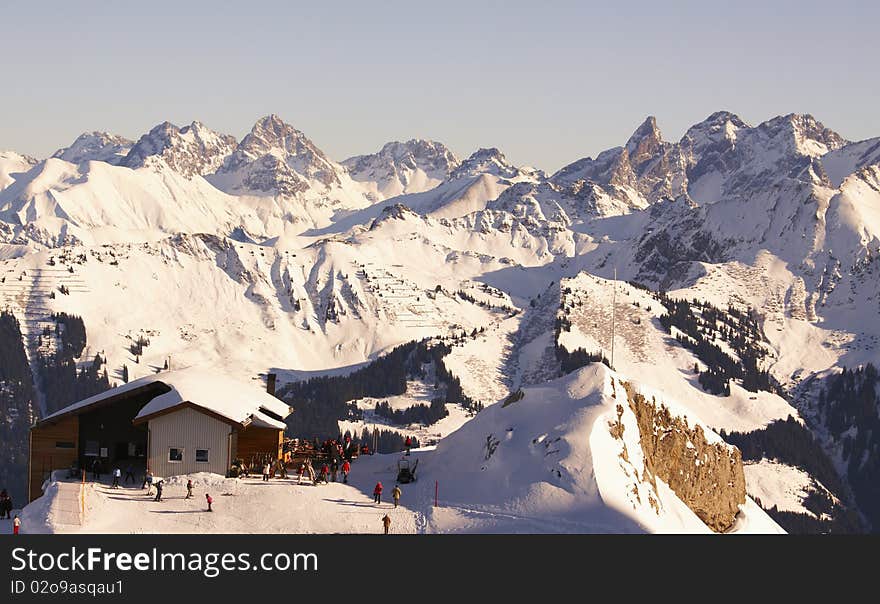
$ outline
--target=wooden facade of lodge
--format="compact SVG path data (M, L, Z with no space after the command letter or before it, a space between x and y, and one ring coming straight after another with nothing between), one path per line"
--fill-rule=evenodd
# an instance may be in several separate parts
M91 473L97 459L105 476L118 467L124 474L130 467L139 481L148 468L154 475L164 477L210 471L224 476L235 459L269 458L282 459L284 420L292 410L269 392L257 392L249 384L233 383L225 377L194 369L187 369L143 378L69 406L45 418L31 428L29 443L29 502L42 495L43 484L53 471L76 467ZM274 391L274 380L270 378L269 389Z

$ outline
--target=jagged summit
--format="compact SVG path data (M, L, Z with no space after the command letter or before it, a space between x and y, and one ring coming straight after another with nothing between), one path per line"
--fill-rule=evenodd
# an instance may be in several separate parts
M379 152L373 154L354 156L342 162L356 182L374 183L377 194L383 197L392 197L397 195L422 192L433 188L448 178L450 174L460 163L456 157L444 144L433 141L418 139L411 139L405 142L394 141L386 143Z
M793 113L783 116L778 116L760 124L756 128L769 138L779 140L793 147L797 153L813 157L820 157L829 151L841 148L849 142L837 133L826 127L809 114L797 114Z
M339 173L342 169L333 162L304 134L284 121L277 114L270 114L258 120L217 171L218 179L213 181L223 189L232 192L250 192L275 194L285 197L291 197L309 190L311 182L327 187L340 184Z
M71 145L57 150L51 157L77 164L87 161L101 161L113 164L118 164L123 160L133 145L132 140L103 131L94 131L80 134Z
M233 136L217 133L196 120L181 129L167 120L152 129L138 140L120 164L135 169L146 166L156 160L161 160L174 170L189 178L214 172L235 147L237 141Z
M450 175L450 179L456 179L483 174L489 174L505 178L513 178L519 174L519 170L511 164L499 149L493 148L480 148L462 162Z
M633 134L627 142L625 148L629 156L630 163L637 166L650 159L657 153L663 143L661 132L657 126L656 119L654 116L649 116L639 127Z

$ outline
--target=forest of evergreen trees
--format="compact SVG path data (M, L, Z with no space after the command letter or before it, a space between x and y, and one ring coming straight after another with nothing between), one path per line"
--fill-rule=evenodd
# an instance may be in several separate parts
M404 426L415 423L420 423L426 425L432 424L447 416L446 401L442 398L437 397L433 400L430 405L420 404L414 405L402 410L393 410L387 401L377 402L375 406L375 412L377 416L382 417L394 424Z
M383 429L378 429L375 452L381 454L397 453L405 450L405 442L406 436L395 431ZM359 441L357 441L358 446L365 443L372 447L373 440L372 431L364 427ZM410 435L412 448L417 448L421 445L415 436Z
M38 375L46 403L48 413L52 413L72 403L105 391L111 387L104 360L98 355L82 368L78 368L76 359L83 353L87 341L84 323L80 317L63 313L51 315L56 324L55 332L58 344L53 354L41 354L38 360Z
M739 379L745 389L754 392L761 390L783 394L783 390L769 372L759 369L759 362L768 353L761 344L763 336L756 319L749 314L732 307L722 310L707 302L695 299L691 301L672 299L662 292L654 296L668 311L658 319L670 334L673 326L684 333L676 336L677 341L692 351L706 366L706 370L700 373L699 382L705 390L714 394L729 395L729 379ZM718 339L725 341L740 359L736 360L714 343Z
M874 365L868 364L863 367L851 370L846 368L839 374L827 377L819 394L818 406L821 420L837 444L841 445L843 460L847 465L847 479L860 509L872 526L872 531L880 534L880 391L878 387L878 371Z
M32 417L33 391L33 382L18 321L12 314L4 311L0 313L0 441L3 445L3 463L0 463L0 489L7 488L15 507L22 507L26 502L28 456L28 434Z
M426 341L413 341L397 347L387 354L348 375L340 376L321 376L287 385L279 390L278 396L294 407L295 411L288 419L288 430L291 435L303 438L328 438L338 434L338 421L346 419L362 419L362 413L351 401L366 397L378 398L405 394L408 379L427 378L425 367L432 365L436 376L435 389L440 393L445 392L439 405L447 402L456 403L475 411L482 409L482 404L469 398L463 393L459 379L448 372L442 358L451 352L451 347L443 342L430 344ZM437 414L436 408L433 402L427 413Z
M722 429L719 433L725 441L740 448L744 461L774 460L802 469L840 499L845 492L845 487L832 462L808 428L790 416L785 420L778 420L769 424L765 428L746 433L738 432L725 433ZM816 488L804 502L805 507L818 515L826 514L830 516L830 520L820 520L810 515L791 512L781 512L772 507L767 511L790 533L862 533L862 526L855 511L836 504Z

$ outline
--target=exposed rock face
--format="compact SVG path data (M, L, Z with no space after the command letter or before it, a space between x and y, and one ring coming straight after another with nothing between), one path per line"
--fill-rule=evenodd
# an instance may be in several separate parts
M645 459L644 475L651 483L657 477L667 483L682 501L708 526L716 532L724 532L733 526L740 505L746 502L746 487L741 454L738 448L723 444L709 444L700 425L691 426L681 417L673 416L665 406L658 406L634 390L630 384L624 383L630 408L636 416L639 427L641 444Z
M503 178L514 178L521 172L511 164L498 148L481 148L463 161L449 175L450 180L475 176L482 174L489 174Z
M214 172L235 148L237 140L233 137L213 131L199 122L194 121L190 125L180 128L168 122L161 123L139 139L122 162L122 165L132 168L142 168L155 158L159 158L175 171L189 178Z
M219 170L218 174L237 175L238 180L231 180L233 184L220 187L236 193L257 192L272 193L286 197L292 197L309 189L311 182L327 187L340 184L339 172L343 169L336 165L301 132L283 121L275 114L260 118Z
M352 157L341 163L348 168L353 179L360 182L375 182L379 192L386 196L408 193L415 193L426 190L447 179L460 162L450 150L442 144L432 141L413 139L406 142L388 142L378 153ZM421 171L427 179L424 183L415 177Z

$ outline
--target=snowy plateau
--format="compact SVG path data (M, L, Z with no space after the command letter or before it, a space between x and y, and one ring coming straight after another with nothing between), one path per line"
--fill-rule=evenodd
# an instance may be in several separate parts
M337 161L276 114L261 118L241 141L196 122L182 127L163 122L135 141L104 132L86 133L45 160L0 151L0 291L4 312L16 318L33 380L33 397L22 407L6 402L1 410L11 444L27 446L27 426L52 411L39 360L58 347L57 313L81 317L88 339L75 361L83 369L98 359L114 385L160 371L200 365L263 388L266 373L278 374L280 397L309 377L353 375L407 342L449 346L442 368L462 386L438 422L400 425L375 413L377 402L401 412L450 392L438 384L436 365L409 374L405 393L348 400L361 414L338 417L340 431L378 426L419 437L419 480L404 488L401 508L372 505L372 484L393 484L398 454L363 455L353 463L351 484L297 485L295 480L264 488L255 480L193 475L198 488L215 491L219 514L152 512L200 510L182 496L186 477L170 478L163 504L144 498L139 487L115 491L90 483L81 525L61 521L65 481L48 480L44 495L22 510L23 531L37 532L376 532L386 508L392 509L392 532L636 532L868 532L879 527L880 429L876 377L853 413L846 398L880 359L880 138L851 143L808 115L785 115L752 126L730 112L717 112L690 128L678 142L665 141L652 116L623 145L576 161L552 174L512 164L498 148L480 149L462 159L438 141L389 142L377 152Z

